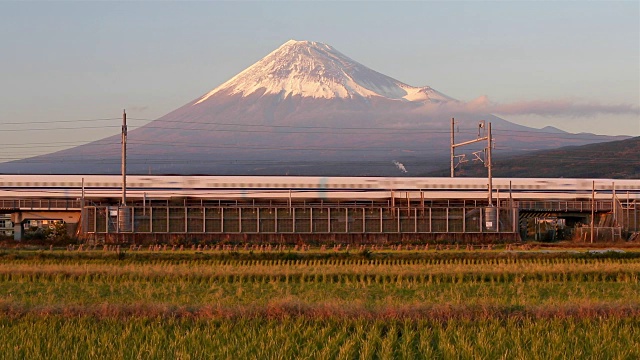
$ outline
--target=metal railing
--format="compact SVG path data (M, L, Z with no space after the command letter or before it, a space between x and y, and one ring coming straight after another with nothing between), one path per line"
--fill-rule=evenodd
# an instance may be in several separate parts
M77 200L59 199L0 199L0 209L15 210L81 210L81 201Z
M232 234L244 233L251 234L408 234L433 233L517 233L518 210L514 208L495 208L497 221L489 227L483 207L475 208L453 207L447 208L371 207L295 207L287 208L262 206L258 207L129 207L124 212L122 207L91 206L85 207L83 227L86 233L127 233Z
M564 201L557 200L553 201L517 201L513 205L521 210L538 211L571 211L580 212L591 211L592 207L594 207L594 211L598 212L605 211L612 211L614 207L612 200L598 200L594 202L590 201ZM509 203L505 201L504 204L506 205Z
M619 226L613 226L611 227L594 227L594 241L617 241L622 240L623 228ZM575 238L583 242L589 242L591 238L591 228L587 226L588 227L579 227L575 229Z

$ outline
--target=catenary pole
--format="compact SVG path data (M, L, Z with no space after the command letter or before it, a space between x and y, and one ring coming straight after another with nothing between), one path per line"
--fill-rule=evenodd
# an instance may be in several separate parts
M455 122L454 118L451 118L451 130L450 141L451 139L450 148L451 157L450 162L450 177L454 178L454 164L455 150L454 143L455 145L454 132Z
M595 181L592 181L592 195L591 214L591 243L593 243L594 239L594 230L595 224L594 226L595 216Z
M491 126L491 122L488 122L487 131L488 129L487 138L488 143L487 152L487 159L486 157L488 172L488 200L489 206L493 206L492 185L492 160L491 156L492 148L492 139Z

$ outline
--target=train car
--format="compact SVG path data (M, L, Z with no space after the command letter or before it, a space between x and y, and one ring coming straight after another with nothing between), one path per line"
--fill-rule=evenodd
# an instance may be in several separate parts
M189 198L218 200L223 199L309 199L332 200L359 200L368 201L393 198L404 199L484 199L488 197L488 182L486 178L446 178L334 177L258 176L156 176L132 175L127 177L127 197L131 199L151 198L156 199ZM586 179L507 178L493 178L493 198L512 198L518 200L571 200L590 199L594 190L597 199L611 199L615 192L618 197L640 199L640 180ZM78 199L84 194L86 199L120 198L122 190L122 175L0 175L0 198L55 198Z

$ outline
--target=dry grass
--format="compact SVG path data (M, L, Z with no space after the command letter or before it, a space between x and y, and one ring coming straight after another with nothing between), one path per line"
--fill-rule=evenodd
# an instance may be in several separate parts
M234 306L209 305L187 306L165 303L110 304L106 303L91 305L47 305L28 307L5 302L0 303L0 316L11 318L18 318L30 316L58 316L64 318L89 317L100 319L161 318L207 319L211 320L222 319L232 320L245 319L277 319L300 318L319 320L359 319L374 320L430 320L442 322L454 320L481 321L490 320L527 319L531 320L544 319L635 318L640 322L640 304L618 304L595 302L584 302L580 304L570 304L551 306L537 306L473 305L445 304L390 306L369 307L358 304L327 302L320 304L310 304L293 299L278 300L262 305Z

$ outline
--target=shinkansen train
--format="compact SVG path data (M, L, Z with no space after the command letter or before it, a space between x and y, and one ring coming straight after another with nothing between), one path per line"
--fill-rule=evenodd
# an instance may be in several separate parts
M127 177L127 198L132 199L141 198L158 199L185 198L214 199L277 199L373 200L395 198L408 199L485 199L488 195L488 178L354 177L307 177L285 176L154 176L132 175ZM614 191L619 198L640 199L640 180L516 178L493 178L493 198L511 198L519 200L562 199L567 200L590 199L595 191L596 199L611 199ZM0 198L80 198L84 190L85 198L117 198L121 196L122 186L122 175L0 175Z

